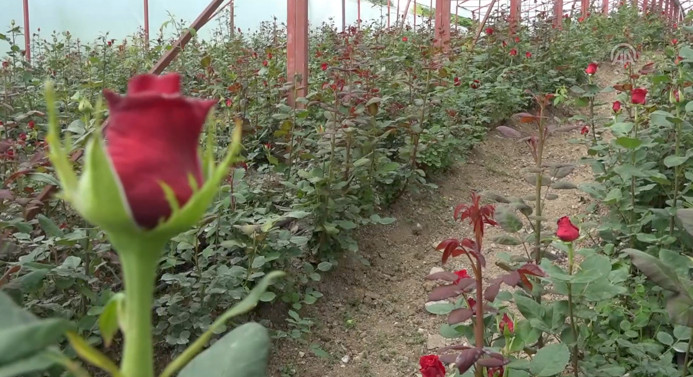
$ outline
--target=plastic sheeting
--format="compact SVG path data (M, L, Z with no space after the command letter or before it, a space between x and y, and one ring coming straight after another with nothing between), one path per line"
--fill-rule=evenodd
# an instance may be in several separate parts
M137 32L144 25L143 0L29 0L31 33L38 33L40 37L46 38L54 31L60 32L69 31L75 38L90 41L107 34L109 39L122 39ZM156 38L162 25L172 17L177 21L183 20L183 27L187 27L200 13L209 4L209 0L149 0L150 38ZM235 25L246 31L253 31L264 21L271 21L275 16L280 23L285 23L287 0L235 0ZM309 18L313 27L328 21L341 27L341 0L311 0L309 4ZM13 19L18 26L23 26L23 15L22 0L0 0L0 32L5 33ZM384 25L387 15L385 7L372 4L366 0L361 0L361 17L364 22L381 21ZM357 19L357 0L346 0L346 16L347 24L354 24ZM220 25L218 21L212 21L200 31L199 36L208 39L212 34L212 30ZM396 21L397 0L391 0L391 25ZM178 33L170 23L164 30L164 34L168 36ZM8 45L0 40L0 54L4 54L8 49ZM404 12L407 0L400 0L400 12ZM22 36L16 42L23 48ZM413 22L413 16L408 16L408 23ZM423 5L428 5L428 0L422 0ZM224 18L224 27L228 27L227 22ZM413 12L413 4L409 12Z

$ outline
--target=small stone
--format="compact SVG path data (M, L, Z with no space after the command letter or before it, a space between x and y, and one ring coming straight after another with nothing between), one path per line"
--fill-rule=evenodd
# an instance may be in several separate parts
M303 358L305 356L305 352L299 351L298 354L300 358Z
M439 267L432 267L428 275L440 272L444 272L445 270L443 268Z
M341 362L345 364L349 362L350 360L350 359L349 355L345 355L341 358Z
M420 235L423 229L423 227L420 223L416 223L414 227L412 229L412 233L415 235Z
M426 345L428 350L432 350L442 348L446 346L447 345L446 340L445 338L438 334L429 334L427 340Z

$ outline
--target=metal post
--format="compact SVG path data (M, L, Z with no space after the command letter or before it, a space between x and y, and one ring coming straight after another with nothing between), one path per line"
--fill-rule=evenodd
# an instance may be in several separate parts
M346 3L345 5L346 0L342 0L341 3L342 9L341 7L342 13L341 12L342 17L342 32L345 32L346 30Z
M433 0L430 0L429 5L429 26L432 23L433 19Z
M307 95L308 83L308 0L287 0L287 80L295 85L295 89L289 97L289 102L292 106L296 106L294 93L299 97L304 97Z
M643 4L642 9L643 15L647 15L648 0L643 0Z
M397 26L399 24L400 20L400 0L397 0L396 13L397 14L396 21L395 25Z
M450 32L450 14L451 0L436 0L436 6L435 11L436 11L435 34L436 46L442 48L445 52L449 48Z
M414 28L416 28L417 12L417 0L414 0L414 22Z
M562 27L563 13L563 0L555 0L554 5L554 26L559 29ZM607 1L609 0L605 0L603 1Z
M145 48L149 47L150 36L149 21L149 7L148 0L144 0L144 7L143 11L144 15L144 28Z
M28 63L32 62L31 61L31 36L30 32L29 13L29 5L28 0L23 0L23 8L24 28L25 50L25 58Z
M518 31L518 27L520 19L521 5L521 0L510 0L510 32L512 36Z
M407 0L407 2L404 10L401 27L405 27L404 26L406 23L408 15L409 9L411 2L411 0Z
M230 5L229 3L230 9L230 22L231 36L234 36L235 34L235 13L234 0L230 0Z
M667 13L668 15L670 5L670 1L669 0L665 0L663 15L666 17Z
M459 5L456 1L455 12L455 29L456 33L458 31L458 27L459 23L458 24L459 10Z

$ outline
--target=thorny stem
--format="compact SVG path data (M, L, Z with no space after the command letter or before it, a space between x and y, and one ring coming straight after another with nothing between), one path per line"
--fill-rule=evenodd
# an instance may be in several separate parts
M569 310L570 322L571 327L575 343L573 347L573 361L573 366L574 376L578 377L579 373L578 360L578 336L574 314L573 309L572 283L568 282L567 284L568 292L568 306ZM568 246L568 255L569 263L568 267L569 273L572 277L573 272L574 262L574 246L572 242Z
M684 365L683 365L681 377L686 377L688 374L688 370L689 356L691 352L691 346L693 342L693 339L689 339L686 354L684 360Z
M536 209L535 211L536 219L534 227L535 235L535 262L538 266L541 262L542 257L541 246L541 233L542 223L541 219L542 213L542 200L541 196L542 192L542 180L543 176L542 167L543 153L545 137L545 133L543 119L544 106L542 104L540 107L538 126L539 132L537 151L536 168L537 168L536 177L535 195L536 204L535 202ZM543 347L544 341L543 336L540 335L537 343L539 348ZM537 303L541 303L541 294L539 293L534 298Z

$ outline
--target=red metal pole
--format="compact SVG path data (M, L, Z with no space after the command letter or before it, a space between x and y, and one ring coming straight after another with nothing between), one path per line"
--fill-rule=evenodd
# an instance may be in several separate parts
M295 85L295 89L289 97L289 102L292 106L296 105L295 101L296 97L306 97L308 88L308 0L287 0L287 80Z
M402 18L402 23L401 25L403 28L406 23L408 16L409 9L411 2L411 0L407 0L407 3L404 10Z
M396 13L397 14L396 21L396 27L399 23L400 19L400 0L397 0Z
M589 0L581 0L581 16L583 17L587 17L587 15L589 7Z
M235 34L235 13L234 0L230 0L230 5L229 3L230 9L230 22L231 36L234 36Z
M359 29L361 25L361 1L359 0L357 0L357 22Z
M451 0L436 0L436 7L435 9L436 13L435 34L436 46L441 47L444 51L448 50L450 37L450 28Z
M609 11L609 0L603 0L602 3L602 12L604 15L608 15Z
M663 10L662 15L666 16L668 14L670 5L670 1L669 0L665 0L664 12Z
M145 47L148 48L149 46L150 37L149 20L149 7L148 0L144 0L144 11L143 9L144 17L144 29Z
M390 14L391 4L391 0L387 0L387 26L389 29L390 25Z
M643 5L642 9L643 15L647 15L648 0L643 0Z
M555 27L560 29L562 27L563 13L563 0L555 0L554 5L554 25ZM603 0L606 1L608 0Z
M520 19L521 5L521 0L510 0L510 32L512 36L517 32Z
M29 5L28 0L23 0L23 8L24 28L25 50L25 58L28 63L32 62L31 61L31 36L30 32L29 13Z

